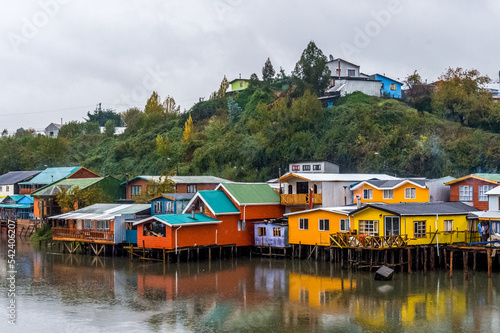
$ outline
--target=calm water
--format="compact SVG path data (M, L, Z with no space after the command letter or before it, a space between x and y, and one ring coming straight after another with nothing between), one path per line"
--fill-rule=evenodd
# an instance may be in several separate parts
M259 258L173 264L130 262L128 258L108 258L74 255L64 255L43 249L37 250L29 242L18 239L16 258L16 326L8 325L9 290L6 239L4 233L0 246L0 332L258 332L500 332L500 272L491 280L483 273L470 274L468 282L460 271L456 271L452 280L442 273L396 274L392 282L373 281L373 274L346 271L330 264L291 260L271 260Z

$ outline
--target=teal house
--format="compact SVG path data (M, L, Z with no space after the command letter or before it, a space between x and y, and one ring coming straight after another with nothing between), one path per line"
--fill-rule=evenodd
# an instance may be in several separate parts
M189 202L193 197L196 193L165 193L151 199L151 215L176 214L181 214Z
M382 84L381 91L381 95L384 96L392 98L401 99L402 97L402 92L401 90L403 83L400 82L383 75L379 74L374 74L370 76L370 79L376 80L381 82Z

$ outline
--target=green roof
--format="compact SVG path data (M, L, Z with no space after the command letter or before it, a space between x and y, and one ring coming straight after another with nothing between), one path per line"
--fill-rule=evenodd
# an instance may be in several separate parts
M196 213L193 219L191 214L168 214L154 215L154 217L162 222L171 226L178 225L201 224L208 224L221 223L221 221L201 213Z
M491 180L496 182L500 182L500 174L481 173L480 173L476 173L472 175L486 179Z
M240 213L239 209L238 209L230 199L223 191L215 190L206 190L196 192L215 214L223 214Z
M20 183L21 184L50 184L67 177L78 171L82 167L78 166L76 167L68 167L48 168L39 173L39 174L30 180L29 181Z
M280 197L268 184L262 183L222 183L221 185L233 198L240 205L252 205L275 204L280 204Z
M63 179L59 181L52 184L46 186L30 194L34 197L45 196L55 196L64 189L68 190L78 186L80 189L84 189L99 182L105 178L99 177L97 178L85 178L67 179Z

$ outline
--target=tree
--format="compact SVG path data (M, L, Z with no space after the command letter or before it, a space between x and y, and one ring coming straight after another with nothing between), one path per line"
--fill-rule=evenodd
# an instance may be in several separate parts
M163 105L162 105L160 97L156 91L153 91L152 95L151 95L146 104L144 112L149 115L158 114L163 114Z
M175 184L170 178L170 176L160 176L159 181L151 180L148 183L146 187L146 191L141 191L140 194L133 197L136 203L141 204L149 203L150 199L162 194L163 193L171 193L175 192Z
M58 137L69 138L75 138L80 136L84 134L85 123L83 123L76 121L70 121L62 126L58 134Z
M265 82L270 82L274 79L275 73L275 71L269 57L267 59L262 70L262 77Z
M163 107L165 115L166 114L178 114L180 110L180 106L177 106L175 101L173 97L167 96L167 97L163 103Z
M122 126L123 124L120 115L113 110L112 109L108 109L102 110L100 102L92 114L91 112L87 112L87 117L89 118L85 120L88 122L94 122L99 124L99 126L104 126L106 122L106 121L111 120L110 119L114 121L116 127L117 126Z
M105 126L104 134L109 137L113 137L115 133L115 122L111 119L109 119L105 124L104 128Z
M415 70L413 74L407 76L406 81L408 88L405 94L405 102L411 106L415 108L420 112L427 111L431 112L432 110L431 102L432 100L431 96L433 91L433 87L423 82L421 77L419 73Z
M106 194L102 188L98 186L93 186L83 189L81 189L77 186L70 189L63 188L56 196L56 201L59 206L68 210L68 211L72 211L76 209L76 208L80 209L97 203L109 203L113 202L113 198Z
M187 121L185 123L183 135L183 142L185 143L189 141L191 139L193 131L193 121L191 115L189 115L189 117Z
M250 75L249 81L249 85L248 89L253 90L257 89L259 86L259 80L257 74L254 73Z
M128 109L120 114L122 121L125 125L125 126L129 127L133 125L137 119L137 118L142 112L142 111L135 107Z
M327 65L327 58L323 53L312 40L303 52L299 61L297 62L293 73L299 92L304 92L308 85L318 96L322 96L330 81L331 72Z
M451 120L458 121L462 124L468 124L472 115L471 111L474 107L476 113L487 112L491 106L484 103L487 99L491 101L491 96L482 86L492 80L487 76L482 76L478 70L473 69L469 70L465 70L461 68L449 69L440 76L437 85L437 90L433 97L432 104L433 108L441 112L447 118Z

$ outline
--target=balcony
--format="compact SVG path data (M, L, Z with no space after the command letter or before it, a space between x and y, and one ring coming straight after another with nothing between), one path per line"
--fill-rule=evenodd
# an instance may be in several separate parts
M77 241L103 243L114 244L114 233L112 232L97 231L85 230L72 229L57 227L52 227L52 237L54 240Z
M281 204L284 205L308 205L309 203L309 194L281 194ZM313 194L313 204L322 204L322 194Z

